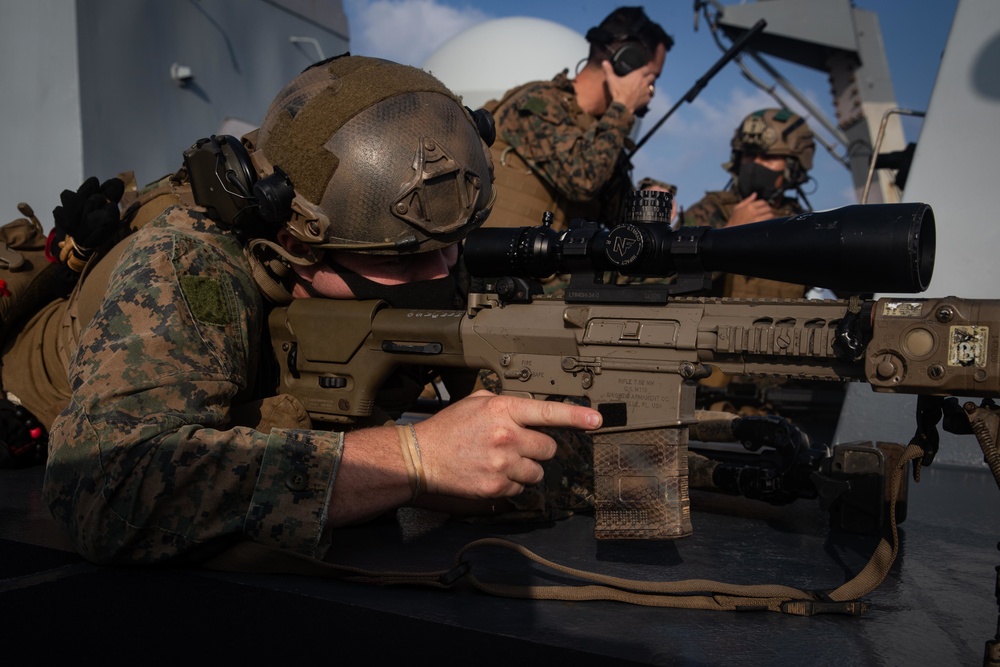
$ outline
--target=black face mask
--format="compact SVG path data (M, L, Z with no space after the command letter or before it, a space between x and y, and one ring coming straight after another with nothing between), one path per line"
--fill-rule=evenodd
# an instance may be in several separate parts
M464 307L453 274L437 279L392 285L383 285L362 276L328 259L329 265L336 270L358 300L382 299L395 308L443 309L449 310Z
M754 162L740 164L737 183L741 198L749 197L753 193L757 193L759 199L771 201L784 191L784 188L780 188L774 184L784 172L772 170Z

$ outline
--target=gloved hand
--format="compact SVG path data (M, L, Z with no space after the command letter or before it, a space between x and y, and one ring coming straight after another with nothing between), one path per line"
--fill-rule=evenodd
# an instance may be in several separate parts
M116 177L99 184L95 177L89 177L76 192L65 190L60 195L61 205L52 210L57 232L65 238L59 243L62 250L59 258L75 270L81 270L93 252L114 235L120 224L120 214L118 205L124 193L124 182Z
M47 434L32 414L22 406L5 399L0 399L0 467L5 468L23 467L43 463L47 454Z
M751 415L739 417L732 422L731 426L734 438L742 443L745 448L750 451L757 451L763 447L774 449L792 456L804 447L809 447L810 442L807 434L783 417L776 415Z

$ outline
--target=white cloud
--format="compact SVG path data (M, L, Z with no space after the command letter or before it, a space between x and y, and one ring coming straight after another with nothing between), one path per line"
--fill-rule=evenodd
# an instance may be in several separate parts
M428 55L449 39L466 28L492 18L484 12L470 8L457 9L439 4L436 0L348 0L347 9L351 22L351 50L353 54L384 58L405 64L419 67Z

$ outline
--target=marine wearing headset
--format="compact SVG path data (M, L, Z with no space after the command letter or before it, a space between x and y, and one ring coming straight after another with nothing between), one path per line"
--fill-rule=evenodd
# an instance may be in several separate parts
M641 7L620 7L585 35L591 46L584 66L572 80L565 70L550 81L534 81L508 91L500 100L492 100L484 106L496 116L496 138L492 151L496 177L497 201L487 225L511 227L540 224L544 212L553 211L556 229L575 217L608 223L617 222L624 196L633 189L624 151L636 116L643 114L655 92L655 82L662 72L665 56L674 43L661 26L651 21Z
M154 562L207 559L233 543L250 540L269 548L322 558L336 527L372 518L402 505L443 497L492 505L543 479L542 462L554 456L555 442L534 427L597 428L601 415L590 408L475 392L410 429L381 424L348 432L318 429L294 397L275 394L266 369L271 352L264 327L268 305L300 298L383 298L397 305L454 300L457 243L486 219L494 199L489 152L477 119L440 82L420 70L377 59L347 56L317 64L296 78L276 96L260 129L242 138L213 137L197 142L185 155L185 169L147 193L134 193L124 215L138 229L83 273L82 288L100 296L78 309L79 329L68 370L68 403L52 425L43 498L83 555L96 562ZM395 387L401 402L420 382Z

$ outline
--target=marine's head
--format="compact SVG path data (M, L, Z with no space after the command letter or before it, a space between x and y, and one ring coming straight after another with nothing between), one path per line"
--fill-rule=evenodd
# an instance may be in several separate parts
M281 90L270 106L260 128L239 139L224 136L201 140L184 154L197 202L207 209L210 216L238 230L273 237L276 230L285 229L298 241L314 249L342 249L371 254L403 254L424 252L455 244L486 219L493 203L492 163L484 136L488 135L487 119L473 114L440 81L422 70L375 58L342 56L318 64L304 71Z
M274 99L256 136L244 138L259 179L255 187L262 214L285 226L297 240L314 247L377 254L415 253L441 248L458 242L486 219L493 202L492 165L488 149L477 127L476 119L442 83L423 70L379 59L346 55L313 66L291 81Z
M320 288L331 274L371 273L377 285L411 283L429 275L435 279L455 265L460 240L486 220L494 200L492 162L489 151L494 129L488 111L471 111L437 79L422 70L379 59L347 55L319 63L293 79L274 99L260 128L239 139L227 136L202 139L184 154L196 202L245 241L257 281L269 299L280 302L290 297L282 282L305 283L318 295L337 296ZM340 291L360 297L367 285L343 287ZM412 293L423 300L415 285Z
M808 179L808 171L812 168L815 149L814 136L804 118L787 109L768 108L753 112L743 119L732 137L730 161L722 166L732 174L737 188L742 196L746 197L755 192L762 199L769 200L788 189L798 187Z
M599 65L602 60L610 60L616 74L622 76L642 67L653 59L661 44L666 52L673 46L673 40L660 25L650 20L642 7L619 7L610 14L598 25L587 31L586 38L590 45L588 63Z

